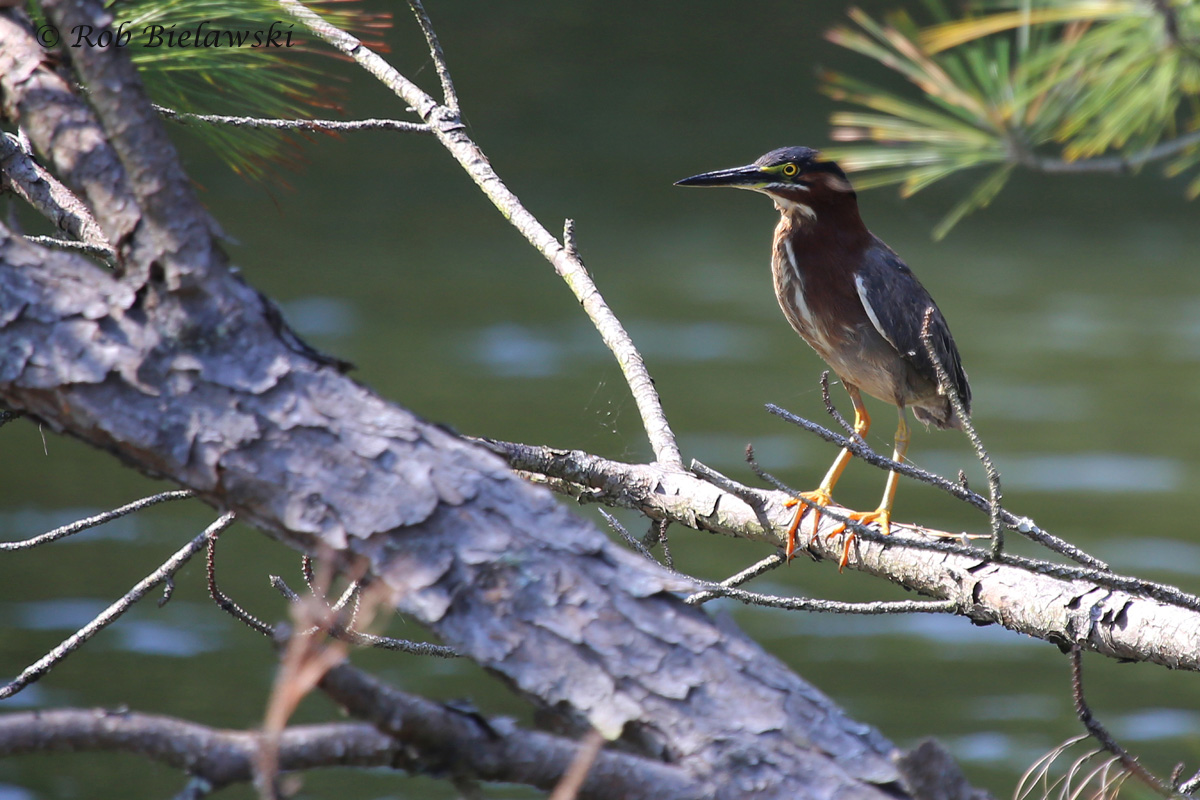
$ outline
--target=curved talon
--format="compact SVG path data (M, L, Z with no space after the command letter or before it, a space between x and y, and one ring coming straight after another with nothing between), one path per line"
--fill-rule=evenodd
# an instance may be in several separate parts
M849 519L863 525L868 525L878 522L882 533L890 536L890 527L891 509L886 507L881 507L874 511L866 512L848 512L844 515ZM839 563L839 572L843 571L848 562L851 545L856 538L855 532L851 531L846 534L844 549L842 557ZM847 527L846 523L842 522L827 536L827 540L845 532Z
M797 533L805 511L811 508L814 514L813 530L815 535L820 518L821 509L832 502L831 490L823 488L811 491L799 493L799 497L788 500L784 506L789 508L798 506L792 521L787 530L787 541L785 553L786 561L792 560L796 546Z

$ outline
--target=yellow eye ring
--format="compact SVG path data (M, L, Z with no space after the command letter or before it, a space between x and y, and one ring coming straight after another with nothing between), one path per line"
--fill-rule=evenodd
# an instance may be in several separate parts
M796 175L798 171L797 166L793 163L789 163L784 165L781 171L784 176L791 177Z

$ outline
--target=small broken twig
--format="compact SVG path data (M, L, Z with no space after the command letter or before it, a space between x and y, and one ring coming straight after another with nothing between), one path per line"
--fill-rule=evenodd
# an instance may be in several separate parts
M1175 797L1179 795L1174 789L1147 770L1111 736L1095 717L1085 699L1082 681L1082 651L1078 644L1073 644L1069 655L1071 664L1072 682L1072 692L1077 716L1088 732L1105 750L1113 754L1127 771L1163 797Z

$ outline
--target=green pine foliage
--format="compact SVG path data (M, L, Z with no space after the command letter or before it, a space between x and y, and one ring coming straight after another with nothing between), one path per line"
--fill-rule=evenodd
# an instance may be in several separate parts
M280 119L310 119L336 112L341 87L331 81L328 59L337 56L332 49L319 45L303 25L293 22L273 0L114 0L108 4L116 25L131 33L126 46L154 102L178 112ZM278 130L191 122L189 126L237 172L251 179L282 182L282 167L294 167L299 160L299 133ZM308 4L334 25L366 39L390 24L390 16L366 13L349 0L323 0ZM64 45L74 39L70 32L64 32ZM382 47L378 41L369 41L371 48ZM180 40L185 33L190 36L185 45Z
M941 0L924 0L930 23L922 27L904 10L893 13L880 23L857 9L850 12L852 24L831 29L827 38L899 73L921 91L919 96L883 89L841 73L827 73L821 82L827 95L862 109L839 111L832 116L834 140L847 143L828 150L849 171L866 172L855 184L864 187L898 184L906 196L961 170L985 169L984 178L935 226L934 237L941 238L965 215L990 203L1017 165L1046 171L1135 170L1152 161L1164 161L1167 176L1196 171L1200 158L1200 0L1017 0L976 2L964 16L952 17ZM1200 174L1187 187L1189 197L1200 195Z

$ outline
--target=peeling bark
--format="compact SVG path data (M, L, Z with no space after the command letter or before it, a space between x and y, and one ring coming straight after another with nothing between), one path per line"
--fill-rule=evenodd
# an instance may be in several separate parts
M977 624L995 624L1063 646L1075 645L1116 659L1150 662L1177 669L1200 670L1200 612L1194 598L1167 587L1119 575L1072 567L1059 567L1011 557L993 562L987 552L947 544L936 550L920 547L931 542L920 527L894 521L890 538L877 534L860 537L851 549L848 567L870 573L928 597L953 601L961 614ZM703 531L784 546L783 536L794 512L783 505L791 497L779 491L755 490L756 506L693 475L646 464L631 464L609 460L588 453L491 441L487 443L515 468L544 479L558 491L585 501L637 510L653 519L673 521ZM800 529L800 546L819 559L837 561L842 555L841 537L828 538L839 522L825 514L814 532L809 515Z
M692 586L613 544L595 528L570 514L548 492L516 478L498 457L380 399L333 369L288 348L265 319L257 294L231 276L224 279L225 297L189 301L187 314L172 292L163 290L154 309L142 308L128 286L77 256L40 250L5 232L0 237L0 397L53 427L113 452L143 471L169 478L299 549L367 560L372 576L389 588L394 603L538 704L673 764L710 783L715 797L801 797L814 786L837 787L836 797L884 797L874 786L898 781L890 744L873 729L846 718L830 701L737 631L719 629L705 614L669 594Z

